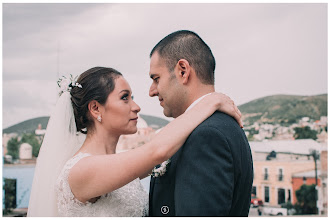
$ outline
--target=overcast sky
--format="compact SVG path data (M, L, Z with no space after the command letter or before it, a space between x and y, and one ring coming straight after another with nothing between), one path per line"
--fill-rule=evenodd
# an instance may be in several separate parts
M327 53L327 4L222 4L81 4L13 4L5 3L3 7L3 83L3 128L36 117L49 115L57 100L57 80L59 76L68 74L77 75L94 66L112 67L122 72L132 87L135 100L142 108L140 113L164 117L157 98L149 98L148 92L151 81L148 75L149 69L149 54L154 45L168 34L181 29L193 30L210 46L216 60L216 90L227 94L239 105L257 98L278 94L303 95L314 95L327 93Z

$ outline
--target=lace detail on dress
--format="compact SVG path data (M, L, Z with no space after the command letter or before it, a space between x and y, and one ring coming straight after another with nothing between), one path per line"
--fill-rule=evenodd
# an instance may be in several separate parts
M73 217L106 217L110 216L117 217L132 217L136 216L139 217L148 215L148 194L144 189L139 179L137 179L116 190L101 196L95 203L88 202L84 203L81 202L75 198L70 188L68 181L69 170L81 159L92 155L85 153L79 153L68 161L63 168L57 180L56 187L58 211L60 216Z

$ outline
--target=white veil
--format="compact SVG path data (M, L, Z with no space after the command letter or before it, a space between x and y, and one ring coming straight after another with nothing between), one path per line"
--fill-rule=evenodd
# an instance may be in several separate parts
M54 112L52 113L48 123L46 133L37 160L32 187L29 203L28 212L28 217L49 217L58 216L57 204L57 200L55 192L55 186L57 178L64 165L80 148L85 138L84 134L77 135L76 125L71 100L71 96L69 92L64 92L60 97L57 102Z

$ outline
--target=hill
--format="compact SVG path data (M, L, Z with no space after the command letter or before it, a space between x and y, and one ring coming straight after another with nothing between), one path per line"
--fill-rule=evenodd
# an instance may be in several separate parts
M3 129L3 133L15 133L19 134L28 133L34 133L36 129L37 129L39 124L41 124L43 129L45 129L47 126L49 118L50 117L46 116L44 117L40 117L32 119L27 120L9 127L5 129Z
M40 123L41 125L44 130L47 126L49 119L48 115L47 117L41 117L30 119L4 129L3 128L3 133L16 133L20 134L27 133L34 133ZM156 129L163 127L169 123L170 122L165 119L163 119L158 117L147 115L140 114L140 118L141 116L151 128L152 127Z
M143 118L146 122L148 125L149 126L156 129L166 126L169 122L168 120L161 118L153 116L141 114L138 115Z
M328 98L327 94L321 94L323 95L309 96L278 95L269 96L257 99L242 105L238 106L241 112L242 112L244 124L248 126L255 122L266 123L270 123L291 124L296 122L303 117L309 117L314 120L319 120L321 116L327 116L327 102ZM16 133L20 134L25 133L33 133L40 123L42 128L46 128L48 123L49 117L39 117L22 122L7 128L3 129L3 133ZM165 126L169 121L158 117L140 114L140 115L150 127L157 129Z
M243 120L246 125L250 125L255 122L268 123L278 123L291 124L296 122L303 117L308 117L314 120L319 120L321 116L327 116L327 94L321 94L323 95L309 96L278 95L269 96L257 99L242 105L238 106L243 116Z

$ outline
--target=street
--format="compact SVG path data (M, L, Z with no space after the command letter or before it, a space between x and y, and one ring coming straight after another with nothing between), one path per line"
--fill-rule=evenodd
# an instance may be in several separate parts
M258 213L257 209L259 209L257 207L253 208L255 207L251 207L249 213L248 217L255 217L259 216Z

